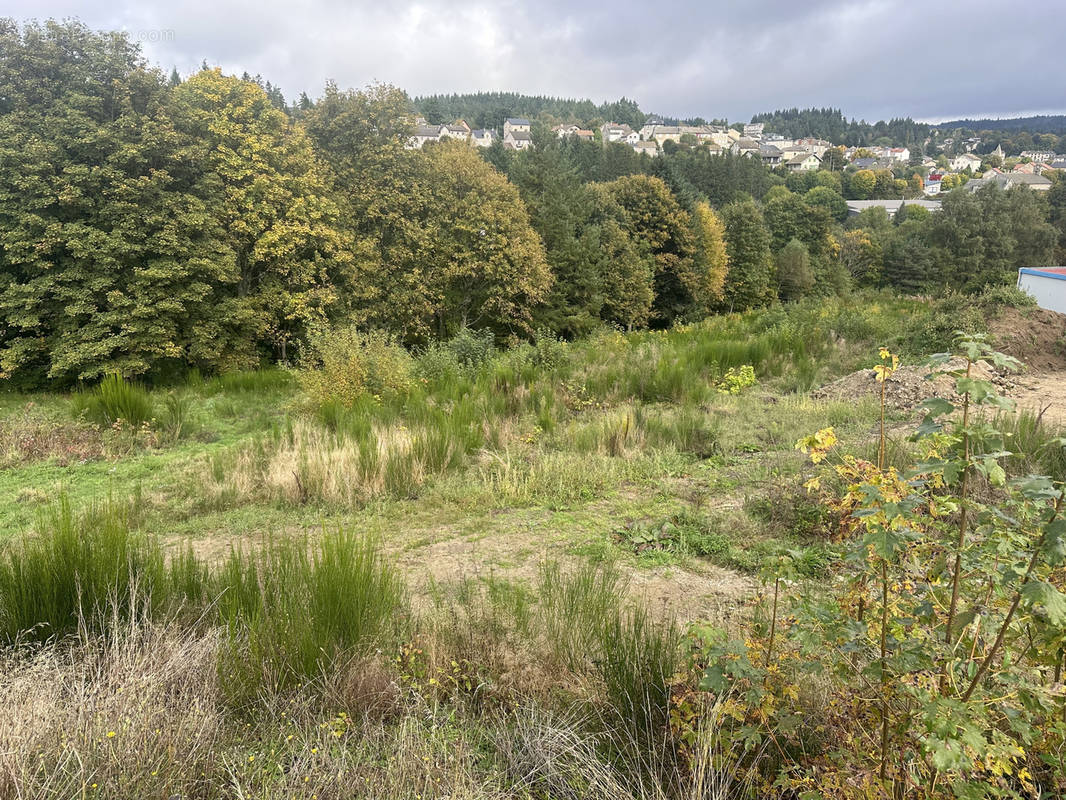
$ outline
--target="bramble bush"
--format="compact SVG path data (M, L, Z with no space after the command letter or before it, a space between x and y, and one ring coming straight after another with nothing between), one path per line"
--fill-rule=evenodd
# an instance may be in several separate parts
M767 594L752 633L742 642L710 629L695 631L691 640L703 690L719 701L730 724L723 727L725 757L756 774L759 796L813 798L1058 798L1066 789L1066 696L1062 681L1066 642L1066 519L1060 517L1064 485L1044 476L1008 477L1003 464L1012 455L992 413L1011 407L992 382L974 379L971 366L982 359L1001 369L1017 369L1018 361L993 351L983 335L958 334L955 344L966 368L950 371L960 400L932 399L915 437L924 458L903 472L885 465L884 397L877 463L835 453L836 436L828 427L798 443L820 471L806 483L828 510L850 550L831 584L797 589L789 556L773 563ZM672 720L682 734L699 696L676 700ZM875 372L881 384L898 367L898 359L884 349ZM933 365L944 368L952 354L934 356ZM1054 439L1047 446L1062 448L1066 440Z

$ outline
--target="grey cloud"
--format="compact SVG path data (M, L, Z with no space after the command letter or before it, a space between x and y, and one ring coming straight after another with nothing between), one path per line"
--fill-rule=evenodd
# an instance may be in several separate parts
M952 0L756 0L728 2L622 0L578 4L561 0L404 0L393 2L310 0L301 4L218 0L86 0L9 0L4 13L15 18L76 16L95 28L122 28L141 41L147 57L167 70L192 71L204 59L229 71L259 73L292 96L304 90L314 97L328 78L348 87L379 80L402 86L412 94L499 89L606 100L628 95L647 109L669 114L746 119L756 112L791 106L839 106L850 116L873 119L907 115L924 118L1066 110L1066 92L1061 84L1066 54L1055 36L1058 0L1035 0L1015 15L991 0L974 0L963 5Z

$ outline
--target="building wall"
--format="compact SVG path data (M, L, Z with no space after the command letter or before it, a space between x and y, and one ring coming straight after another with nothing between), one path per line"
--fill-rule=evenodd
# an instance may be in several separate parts
M1034 274L1024 269L1019 271L1018 287L1033 296L1038 305L1042 308L1061 313L1066 314L1066 275L1051 277L1047 275Z

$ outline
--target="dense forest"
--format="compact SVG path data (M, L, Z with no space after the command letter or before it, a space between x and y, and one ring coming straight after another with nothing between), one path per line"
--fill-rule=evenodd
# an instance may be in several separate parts
M793 108L753 115L752 121L765 123L767 131L777 133L789 138L811 137L825 139L837 144L856 146L877 144L910 146L917 142L923 142L929 135L931 126L908 118L882 121L872 124L863 121L847 120L841 110L833 108L817 108L803 109Z
M949 121L938 123L935 127L946 130L963 129L978 131L1008 131L1019 132L1023 131L1033 134L1051 134L1059 136L1066 135L1066 115L1038 115L1029 117L968 119Z
M543 96L533 96L510 92L480 92L471 94L434 95L414 98L413 105L430 123L440 124L464 118L474 128L498 129L508 117L526 117L531 118L547 115L560 120L590 123L594 121L624 123L636 128L642 126L647 116L635 102L624 97L617 101L597 105L590 100L567 99Z
M1066 186L1060 180L1045 197L1025 191L948 194L938 215L910 209L891 220L878 208L849 219L845 199L918 196L921 179L913 169L856 170L831 157L828 169L802 173L768 169L755 160L669 143L660 158L650 158L624 145L558 139L547 129L552 111L534 119L535 150L515 153L497 144L482 151L458 142L406 149L415 109L404 91L384 85L357 91L327 85L321 97L286 106L277 89L257 76L238 78L207 67L183 79L151 68L124 34L94 32L75 22L18 25L6 21L0 31L0 373L20 385L66 385L116 372L152 377L196 368L211 373L299 357L303 343L326 326L343 323L382 330L414 349L468 328L487 330L500 340L528 338L536 329L574 338L599 325L660 328L706 315L814 295L843 294L853 285L894 286L911 293L948 286L972 289L1010 279L1014 268L1061 259L1066 227Z

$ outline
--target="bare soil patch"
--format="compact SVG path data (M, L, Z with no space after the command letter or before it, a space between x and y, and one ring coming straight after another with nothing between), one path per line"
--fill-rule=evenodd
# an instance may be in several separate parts
M1020 360L1033 372L1051 372L1066 371L1066 315L1039 308L1006 308L988 323L996 348Z
M1017 379L1015 388L1011 394L1019 410L1027 410L1040 415L1045 423L1066 428L1066 370L1061 371L1025 374Z
M458 518L445 524L428 524L422 519L398 520L391 526L397 533L383 536L382 543L386 554L405 578L416 606L429 601L435 587L453 586L466 579L500 579L535 586L541 566L545 561L558 561L565 568L582 565L587 557L573 552L574 546L595 539L601 527L605 537L616 520L614 504L625 497L595 501L584 508L592 513L575 527L560 527L549 510L524 508L504 509L489 514ZM756 589L756 581L741 573L707 563L648 567L623 563L633 599L641 599L653 612L685 622L700 619L714 619L722 625L741 618ZM190 546L198 556L218 563L235 547L249 552L262 545L272 536L315 535L318 528L301 526L271 533L209 536L172 541L174 547Z
M931 397L956 398L954 377L942 374L945 370L963 370L966 366L964 360L956 358L936 370L925 366L907 365L900 367L885 383L886 404L893 409L911 411ZM837 400L846 400L880 396L881 385L877 380L873 369L863 369L847 375L812 392L812 396L820 399ZM1009 379L994 372L989 365L979 361L971 368L971 375L976 379L993 381L1008 391L1013 385Z

